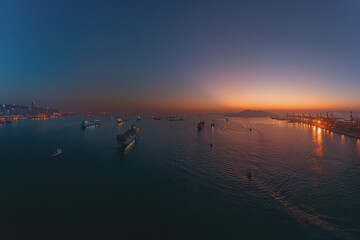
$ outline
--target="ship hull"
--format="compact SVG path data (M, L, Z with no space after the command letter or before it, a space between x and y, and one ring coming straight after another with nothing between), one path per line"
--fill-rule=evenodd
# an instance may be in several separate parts
M99 120L91 121L84 120L83 122L82 120L81 127L84 128L88 128L92 127L99 126L100 121Z
M94 123L92 124L84 124L83 123L82 128L88 128L97 126L100 124Z
M119 142L117 142L120 148L124 149L138 138L139 134L140 133L137 133L135 134L128 140L124 143L117 141Z

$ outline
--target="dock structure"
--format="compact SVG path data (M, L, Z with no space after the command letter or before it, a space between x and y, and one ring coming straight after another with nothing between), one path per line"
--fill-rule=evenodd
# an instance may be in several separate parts
M360 118L352 116L354 115L350 111L350 118L348 119L334 117L331 113L330 117L327 112L326 116L322 116L322 114L318 114L314 116L310 114L307 115L303 114L287 114L282 116L272 117L272 119L282 121L286 121L289 123L302 123L311 125L337 133L342 134L359 139L360 139Z

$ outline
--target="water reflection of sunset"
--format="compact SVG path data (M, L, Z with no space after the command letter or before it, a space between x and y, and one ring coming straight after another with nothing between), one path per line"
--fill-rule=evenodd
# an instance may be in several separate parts
M313 127L312 136L313 134L313 141L315 145L315 148L314 148L316 155L320 157L323 156L323 152L322 135L321 128L319 128Z
M314 174L312 178L311 177L311 182L312 186L317 187L319 183L318 179L318 175L322 174L323 173L323 169L319 166L318 158L317 157L322 157L323 155L323 148L322 129L320 128L318 128L314 126L312 128L312 137L314 145L314 152L316 156L316 157L312 158L311 161L311 167L310 165L311 170Z

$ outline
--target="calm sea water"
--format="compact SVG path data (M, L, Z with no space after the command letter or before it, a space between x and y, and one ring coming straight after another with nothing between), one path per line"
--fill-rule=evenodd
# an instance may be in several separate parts
M193 116L179 122L169 122L166 118L156 121L146 118L136 122L134 117L129 117L129 121L121 126L117 126L113 119L102 117L94 117L101 120L101 127L82 130L80 126L81 117L66 117L43 121L21 120L0 127L0 239L360 239L360 142L351 138L301 124L289 124L268 119L232 118L228 122L221 116ZM114 135L125 131L134 123L142 129L141 135L126 152L118 150ZM201 120L206 120L205 130L198 132L195 125ZM56 157L50 155L58 147L62 148L64 153ZM215 119L216 127L212 130L209 122ZM246 177L247 171L252 173L252 181Z

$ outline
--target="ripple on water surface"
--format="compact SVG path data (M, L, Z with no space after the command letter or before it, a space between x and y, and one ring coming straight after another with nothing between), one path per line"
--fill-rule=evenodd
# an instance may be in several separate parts
M174 237L175 232L179 238L191 235L200 237L236 239L240 237L296 239L312 238L317 239L322 238L357 239L360 228L359 214L360 192L358 186L360 179L360 141L303 124L280 122L269 119L231 118L229 122L222 116L193 116L177 122L171 122L164 118L159 121L144 118L138 122L130 116L128 122L119 126L111 119L100 117L101 123L98 128L80 129L81 117L70 117L40 121L22 121L0 127L0 151L2 155L0 163L2 193L1 206L7 206L0 218L5 224L0 228L6 237L17 236L8 231L16 225L25 226L33 216L31 210L17 211L17 206L27 199L29 208L35 207L41 216L63 227L68 234L76 224L74 220L64 224L67 213L77 219L83 229L98 223L101 231L106 231L111 235L120 233L115 223L122 223L123 234L129 234L142 227L148 236ZM114 136L125 131L134 123L141 128L140 137L124 152L117 147ZM61 229L56 227L51 231L45 230L41 221L34 219L31 228L26 230L30 235L39 236L41 229L45 231L44 235L50 236ZM60 145L65 152L57 158L49 156ZM207 124L203 130L197 132L196 125L202 119ZM210 127L210 120L215 120L215 128ZM14 210L18 212L17 219L12 218ZM168 230L162 233L163 225ZM81 201L87 202L79 208ZM102 219L102 225L95 219ZM93 220L90 224L86 216ZM246 176L250 171L252 178ZM58 213L59 219L53 213Z

